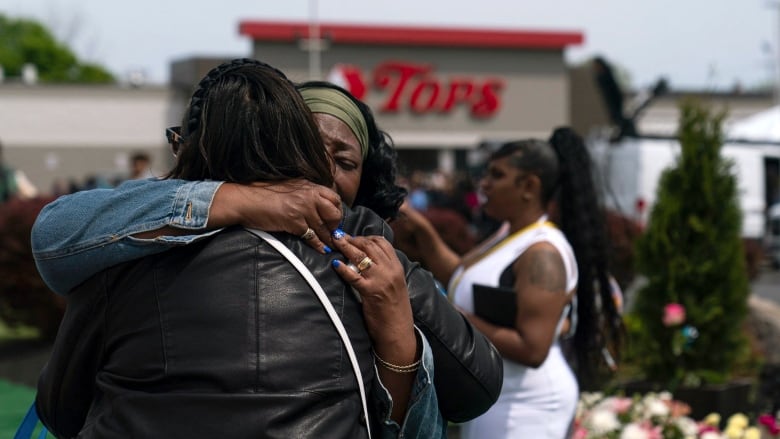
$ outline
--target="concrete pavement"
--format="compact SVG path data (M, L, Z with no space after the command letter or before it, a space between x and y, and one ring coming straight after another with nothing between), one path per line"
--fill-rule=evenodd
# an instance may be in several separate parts
M752 282L751 285L752 294L756 295L762 298L770 300L780 305L780 270L775 270L768 266L764 266L757 279Z

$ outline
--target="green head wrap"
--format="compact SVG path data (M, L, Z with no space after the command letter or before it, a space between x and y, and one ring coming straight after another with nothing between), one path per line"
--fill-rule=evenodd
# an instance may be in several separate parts
M349 127L356 137L361 147L362 158L365 159L367 155L369 144L368 128L364 118L360 110L352 100L341 92L335 89L324 87L307 87L299 90L305 102L313 113L322 113L331 115L337 118L343 122Z

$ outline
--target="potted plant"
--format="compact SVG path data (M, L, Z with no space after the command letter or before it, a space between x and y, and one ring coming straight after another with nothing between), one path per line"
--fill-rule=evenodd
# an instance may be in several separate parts
M742 356L748 356L749 346L741 327L746 316L749 285L741 237L741 217L736 179L732 172L731 163L721 156L723 135L721 127L725 112L715 113L697 101L686 101L681 104L679 134L680 152L676 164L662 173L657 192L657 200L652 209L646 230L636 242L638 269L648 282L639 289L631 316L633 323L629 341L638 367L645 379L644 387L632 390L668 390L691 406L695 416L703 416L714 410L726 416L745 408L751 383L734 382L734 371Z

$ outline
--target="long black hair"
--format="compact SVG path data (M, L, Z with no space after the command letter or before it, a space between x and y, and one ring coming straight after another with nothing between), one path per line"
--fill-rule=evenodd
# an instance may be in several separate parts
M396 218L400 207L407 194L407 190L396 184L397 170L397 155L390 137L387 133L379 129L370 108L364 103L353 96L350 92L335 84L323 81L309 81L298 85L298 88L330 88L340 92L352 100L359 109L365 121L368 130L369 142L368 152L363 162L363 168L359 188L353 205L369 208L382 218L387 220Z
M245 184L257 181L276 181L302 178L330 187L333 183L330 162L313 116L294 86L281 71L259 61L245 58L224 63L209 71L196 88L183 118L182 129L183 142L178 152L176 165L167 177L189 180L220 180Z
M592 175L591 158L583 139L570 127L559 127L554 130L549 141L558 158L559 168L558 187L556 191L556 203L559 214L558 222L560 227L573 249L578 267L579 277L577 291L577 326L573 341L577 371L580 379L587 379L595 370L595 366L601 359L602 351L609 343L618 348L621 339L622 321L613 297L608 266L608 246L605 213L600 203Z

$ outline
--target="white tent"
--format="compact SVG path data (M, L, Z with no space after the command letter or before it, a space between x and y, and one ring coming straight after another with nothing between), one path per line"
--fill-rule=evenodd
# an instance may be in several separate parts
M766 110L762 111L740 120L733 122L726 132L729 140L746 140L752 142L780 142L780 106L776 106Z

